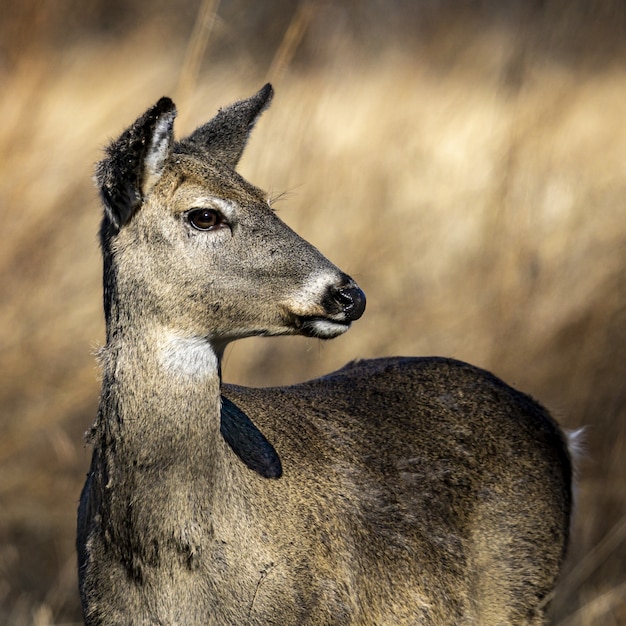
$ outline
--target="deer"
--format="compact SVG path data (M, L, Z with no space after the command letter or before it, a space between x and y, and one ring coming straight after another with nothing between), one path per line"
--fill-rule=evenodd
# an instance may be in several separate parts
M175 104L163 97L108 146L95 176L104 208L100 231L106 340L98 355L103 377L97 418L85 437L94 451L78 508L77 539L79 587L85 624L279 625L542 625L567 549L572 502L572 463L567 437L545 408L485 370L444 357L394 357L357 360L319 379L283 387L251 388L223 383L221 363L225 348L231 341L252 336L300 335L327 340L345 333L364 313L366 298L356 282L278 219L265 194L235 171L253 126L273 98L269 83L253 96L226 107L184 139L174 140Z

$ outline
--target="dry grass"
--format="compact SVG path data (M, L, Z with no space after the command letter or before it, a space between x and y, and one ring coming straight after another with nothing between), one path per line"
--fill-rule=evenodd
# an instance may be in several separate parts
M224 375L228 381L259 385L287 383L324 373L352 358L402 353L451 355L488 368L541 399L569 429L588 425L570 560L553 607L555 625L625 624L626 538L626 372L623 354L626 335L626 211L626 127L623 123L626 73L611 64L590 71L584 55L575 64L558 62L533 47L534 37L493 27L476 37L442 39L435 47L388 48L374 60L359 61L353 47L331 38L330 51L296 71L286 61L294 51L275 43L282 56L272 65L277 97L254 135L240 171L281 199L276 204L282 218L358 280L368 296L368 312L345 337L324 344L302 339L247 340L227 353ZM149 25L118 42L82 43L55 52L26 51L2 78L0 146L0 279L3 291L0 323L0 623L20 625L68 624L79 620L73 547L74 513L89 454L82 446L82 434L94 416L99 377L90 353L103 336L100 308L100 266L95 237L100 209L89 178L100 147L164 93L174 93L180 83L185 45L163 46L163 29ZM195 90L182 81L178 132L188 131L224 104L255 91L266 74L244 56L203 71ZM213 52L229 29L217 20ZM298 17L315 34L316 15Z

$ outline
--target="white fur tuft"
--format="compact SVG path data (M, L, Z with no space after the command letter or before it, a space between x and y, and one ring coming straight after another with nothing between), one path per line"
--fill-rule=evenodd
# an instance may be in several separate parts
M585 428L583 427L576 430L565 430L567 447L570 455L574 475L577 475L580 460L584 457L586 452L585 437Z
M334 338L346 332L350 326L350 324L333 322L332 320L322 319L317 319L310 322L310 326L314 331L314 336L324 339L329 339Z
M145 196L154 187L163 173L165 162L169 153L172 136L172 130L175 113L174 111L158 120L153 133L148 151L144 161L144 180L142 186L142 190Z

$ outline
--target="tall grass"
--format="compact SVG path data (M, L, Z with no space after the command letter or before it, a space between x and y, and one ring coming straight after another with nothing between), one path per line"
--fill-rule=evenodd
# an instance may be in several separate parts
M461 37L451 27L423 46L390 46L359 61L359 43L324 38L315 6L297 12L290 32L296 43L276 41L275 63L259 68L244 54L202 66L197 83L180 83L186 50L184 41L163 45L163 23L150 23L119 40L85 40L55 50L26 50L4 74L0 102L0 285L0 624L66 624L79 621L73 544L75 508L89 457L81 438L94 416L99 377L91 353L103 338L97 232L100 208L89 177L100 148L161 95L179 93L179 133L188 132L223 105L258 90L270 68L278 95L256 129L240 170L254 183L272 192L281 217L357 280L368 296L368 312L346 336L325 344L304 339L246 340L227 351L224 372L227 381L258 385L290 383L326 372L354 358L394 354L439 354L464 359L487 368L542 400L568 429L587 425L568 566L553 604L553 623L574 626L625 624L626 544L626 369L623 356L626 331L626 211L626 127L623 123L626 75L618 64L589 65L586 55L569 64L535 49L536 34L494 26ZM309 49L324 48L320 54L294 67L288 62L307 27ZM219 16L205 56L209 61L231 32Z

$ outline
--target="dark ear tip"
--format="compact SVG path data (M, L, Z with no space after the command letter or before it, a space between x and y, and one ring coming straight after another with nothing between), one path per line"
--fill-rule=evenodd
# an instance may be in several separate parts
M273 87L270 83L266 83L259 91L256 98L262 102L263 109L265 109L270 103L273 97L274 93Z
M282 477L282 466L278 457L277 457L275 462L269 463L265 470L262 474L265 478L274 479L278 479Z
M161 97L151 110L155 116L159 117L164 114L171 113L176 114L176 107L173 101L168 97Z

